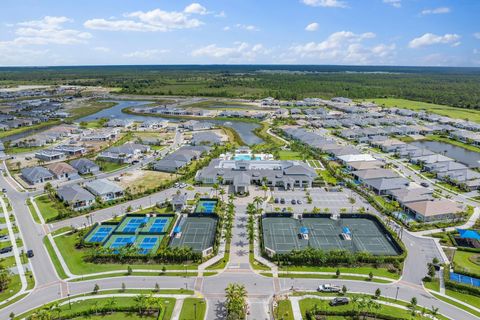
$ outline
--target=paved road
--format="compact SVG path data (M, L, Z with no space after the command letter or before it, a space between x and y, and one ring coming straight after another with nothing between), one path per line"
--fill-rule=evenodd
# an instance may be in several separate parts
M6 177L0 176L0 186L6 188L19 227L23 234L25 247L34 250L36 255L31 261L36 279L36 287L30 295L19 302L0 310L0 319L7 319L11 311L17 314L59 298L91 291L96 283L103 289L120 288L122 281L129 288L153 288L157 282L161 288L193 288L196 282L196 277L177 277L161 276L147 277L141 276L119 277L67 283L59 280L42 242L45 232L43 227L34 222L24 201L30 194L16 191L8 182ZM248 248L245 225L246 221L246 206L252 199L240 198L235 201L236 212L231 251L231 262L223 273L216 276L202 278L200 289L208 301L207 319L223 319L224 288L230 283L235 282L244 284L249 294L248 299L251 312L249 318L259 320L268 318L268 302L274 292L273 278L263 277L253 272L249 267ZM426 273L426 264L435 256L440 258L438 250L432 239L417 237L404 231L403 239L409 251L402 280L393 284L381 284L340 280L334 282L347 285L350 291L372 293L380 286L383 295L394 298L398 290L398 299L407 300L417 296L419 304L429 308L433 306L439 307L441 313L453 319L475 320L476 317L432 297L421 287L421 279ZM286 291L293 286L296 290L313 290L320 284L330 280L302 279L289 279L281 278L280 283L280 290L277 294ZM111 218L112 214L129 203L102 210L93 214L94 221L100 221ZM53 231L63 226L81 225L87 220L83 217L78 217L52 224ZM170 197L176 191L169 190L152 195L152 203ZM150 203L149 197L133 200L131 204L146 206ZM210 188L204 190L209 192Z

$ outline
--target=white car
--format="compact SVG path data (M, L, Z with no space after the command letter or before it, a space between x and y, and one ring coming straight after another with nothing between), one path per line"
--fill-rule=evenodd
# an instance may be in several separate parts
M341 291L341 287L329 284L322 284L321 286L320 284L317 290L319 292L339 292Z

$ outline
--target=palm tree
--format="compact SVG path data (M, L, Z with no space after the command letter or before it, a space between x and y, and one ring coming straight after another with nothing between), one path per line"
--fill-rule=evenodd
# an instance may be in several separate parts
M147 300L147 296L142 294L141 294L134 297L134 301L137 307L138 307L139 313L141 315L143 314L146 306Z
M267 191L269 190L268 186L264 184L264 185L261 186L261 190L264 191L264 199L268 198L267 197Z
M218 183L214 183L212 188L215 190L215 197L218 197L218 193L219 187Z
M256 207L256 211L258 214L259 210L259 205L263 204L263 200L264 201L261 197L257 196L255 197L254 198L253 203L254 203Z
M106 303L106 308L111 311L112 313L117 303L116 298L114 297L112 297L108 299Z
M220 196L221 194L222 203L224 201L224 197L223 197L226 193L224 189L222 187L219 192Z

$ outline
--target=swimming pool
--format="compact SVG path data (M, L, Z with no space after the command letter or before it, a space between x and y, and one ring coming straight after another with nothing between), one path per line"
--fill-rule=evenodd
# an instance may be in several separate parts
M239 160L247 161L252 160L260 160L260 158L259 157L255 157L248 154L239 154L234 156L233 159L238 161Z

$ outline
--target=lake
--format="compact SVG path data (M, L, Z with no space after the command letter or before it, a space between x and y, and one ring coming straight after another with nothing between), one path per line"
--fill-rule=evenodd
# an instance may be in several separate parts
M143 121L151 119L158 119L162 117L151 116L135 115L123 113L122 109L126 108L137 107L142 105L152 103L148 101L115 101L116 105L110 108L102 110L94 114L89 115L77 120L78 122L95 120L101 118L107 118L111 119L115 118L120 119L131 119L139 121ZM213 123L232 128L236 131L245 143L250 145L261 143L264 141L254 134L253 130L261 125L249 122L233 121L227 121L210 119L206 120L200 119L196 121ZM179 119L165 118L167 121L176 122L180 121ZM232 106L217 106L227 108Z
M434 141L415 141L410 144L420 147L425 148L437 153L442 154L458 161L472 168L476 168L480 167L480 153L468 150L461 147L442 142Z

